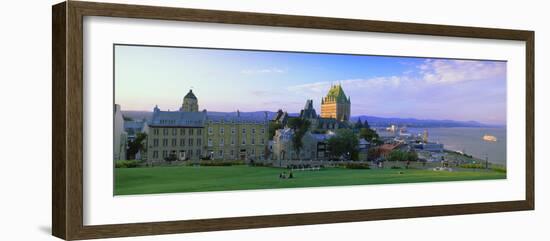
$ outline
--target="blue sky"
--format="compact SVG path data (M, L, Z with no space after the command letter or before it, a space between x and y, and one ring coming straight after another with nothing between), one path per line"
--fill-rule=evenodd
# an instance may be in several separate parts
M211 111L275 111L282 109L292 113L298 113L308 99L313 99L314 106L320 113L320 101L332 84L340 83L351 100L351 115L363 115L427 119L473 120L491 124L506 124L506 63L499 61L483 61L353 55L280 52L134 46L116 45L115 50L115 102L121 105L123 110L152 110L155 105L164 110L177 110L181 104L183 96L192 88L199 101L199 108Z

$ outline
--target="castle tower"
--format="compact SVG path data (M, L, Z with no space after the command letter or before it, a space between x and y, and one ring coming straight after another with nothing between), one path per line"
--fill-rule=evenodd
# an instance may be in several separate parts
M317 115L315 110L313 107L313 100L307 100L305 106L304 105L304 109L301 110L300 117L306 119L313 119L317 118Z
M180 111L189 112L198 112L198 102L197 98L192 91L193 90L189 90L189 92L187 93L183 99L183 103L180 109Z
M336 119L340 121L349 121L350 115L350 109L351 103L350 98L346 96L340 84L332 85L326 96L322 99L321 104L321 117L326 118L332 118Z

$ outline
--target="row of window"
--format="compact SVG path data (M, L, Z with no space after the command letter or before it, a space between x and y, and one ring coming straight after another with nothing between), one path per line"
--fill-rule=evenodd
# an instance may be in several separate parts
M195 152L195 155L200 157L201 155L201 150L199 149L194 152L192 151L194 150L180 151L180 155L183 151L185 154L184 154L184 158L192 158ZM164 158L168 157L170 153L177 155L177 151L173 150L172 151L164 150L162 152L162 158ZM159 158L159 151L153 151L153 158ZM183 157L183 156L177 156L178 158Z
M202 145L202 139L196 139L190 138L186 139L183 138L179 139L179 146L193 146L196 141L196 145L198 146ZM169 142L170 140L166 138L162 139L162 146L165 147L169 145ZM171 146L178 146L178 140L177 138L173 138L172 140L171 138ZM159 139L155 139L157 138L153 139L153 145L154 147L158 147L159 145Z
M195 133L198 135L202 135L202 129L200 128L193 129L191 128L165 128L161 130L164 136L169 135L171 129L171 134L174 136L180 135L185 135L187 134L191 136ZM153 135L159 135L160 131L160 128L153 128Z
M224 138L220 138L218 143L220 147L225 145L225 140ZM213 146L214 144L212 138L209 138L208 141L208 146ZM241 141L241 145L245 145L247 144L247 140L246 138L242 138ZM235 145L235 138L231 136L230 145ZM256 143L255 138L251 138L251 145L255 145ZM263 138L261 138L260 144L264 145L265 143L265 139Z
M224 127L220 127L219 130L219 134L223 134L222 135L225 133L225 129ZM211 135L213 134L213 127L208 127L208 134ZM231 134L235 134L236 133L236 129L237 128L233 127L231 129ZM260 131L261 134L265 134L265 128L261 128ZM252 128L251 131L252 134L255 134L256 132L256 128ZM246 134L246 128L242 128L242 134Z
M198 138L198 139L189 138L187 139L183 138L179 139L175 138L171 139L165 138L160 140L160 139L155 138L154 140L153 138L153 147L157 147L160 145L160 141L162 141L162 146L165 147L169 146L169 145L173 147L178 146L193 146L196 142L197 147L202 145L202 139ZM224 146L225 144L225 140L224 138L220 138L219 143L218 141L219 146ZM212 138L208 138L208 146L213 146L214 144ZM250 141L251 146L256 144L256 139L254 138L250 138L251 142ZM242 138L241 143L241 145L245 145L247 144L247 140L246 138ZM231 139L230 145L235 145L235 139L233 136ZM262 138L260 140L260 144L263 145L265 144L265 140L266 139Z
M173 150L171 151L165 150L161 153L163 159L169 157L170 153L171 153L177 157L178 158L182 158L184 159L193 158L195 154L198 157L202 156L201 155L201 150L195 150L195 152L192 151L194 150L178 151L180 152ZM215 156L213 152L210 153L210 157L213 158L223 158L224 156L224 150L220 150L217 152L217 156ZM230 152L229 156L232 158L236 158L237 151L235 150L230 150ZM254 149L252 149L249 154L248 157L254 158L256 157L256 153ZM159 157L159 151L153 151L153 158L158 159ZM263 155L260 152L258 158L263 159Z
M210 153L210 157L213 158L224 158L224 150L220 150L216 153L217 155L215 156L213 152ZM238 153L234 150L230 150L229 158L237 158L236 153ZM256 153L254 149L252 149L249 155L246 155L251 158L255 158L256 157ZM259 158L262 159L263 159L263 154L262 156L260 152Z

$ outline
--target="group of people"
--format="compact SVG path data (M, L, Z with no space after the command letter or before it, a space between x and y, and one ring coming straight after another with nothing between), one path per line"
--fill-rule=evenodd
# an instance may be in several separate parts
M280 173L279 178L282 179L290 179L294 178L293 175L292 171L291 170L288 174L285 172Z

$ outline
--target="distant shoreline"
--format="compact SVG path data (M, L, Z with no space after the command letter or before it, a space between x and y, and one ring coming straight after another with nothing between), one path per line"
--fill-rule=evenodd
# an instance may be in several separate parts
M414 128L438 128L461 127L471 127L494 128L506 128L506 124L487 124L475 121L466 121L444 120L425 119L405 118L383 117L361 115L357 116L352 116L349 121L355 122L360 119L363 121L367 120L371 127L386 127L392 124L400 126L404 126ZM145 111L123 110L122 112L124 116L136 120L141 120L143 119L150 120L153 111ZM240 112L241 116L256 117L264 120L266 112L268 113L268 118L271 119L277 114L273 111L254 111L255 112ZM236 111L230 112L226 112L208 111L209 114L214 115L236 115ZM296 113L287 113L291 116L300 116Z

